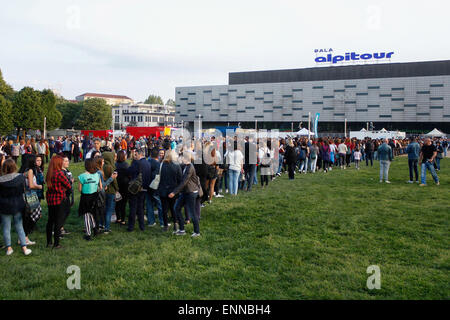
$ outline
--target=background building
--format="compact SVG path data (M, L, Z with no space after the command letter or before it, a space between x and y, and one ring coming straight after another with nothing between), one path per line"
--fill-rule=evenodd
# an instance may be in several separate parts
M174 126L175 122L175 106L164 105L148 104L138 103L136 104L123 104L112 106L113 126L114 130L120 130L125 128L128 126L140 127L163 126Z
M244 128L254 128L256 120L259 128L298 129L299 123L303 121L303 127L307 127L309 112L312 119L316 113L320 113L319 132L344 132L344 120L348 121L347 130L359 130L371 121L376 129L401 130L412 133L428 131L436 127L445 132L450 132L450 60L445 61L360 65L283 70L229 73L229 85L185 87L176 87L176 121L184 120L193 128L193 121L198 119L201 114L203 128L239 124Z
M107 104L112 106L114 105L118 105L124 103L134 103L134 101L130 98L126 96L120 95L101 94L93 93L86 93L76 97L77 102L78 101L82 101L93 98L100 98L105 100Z

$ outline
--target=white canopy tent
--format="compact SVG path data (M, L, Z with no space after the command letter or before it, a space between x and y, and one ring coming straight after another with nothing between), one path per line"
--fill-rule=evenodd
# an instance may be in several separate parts
M425 135L425 136L436 137L442 137L447 136L444 133L435 128L435 129L432 130L432 131Z
M305 128L302 129L297 132L296 131L296 135L301 136L313 136L314 134L314 133Z

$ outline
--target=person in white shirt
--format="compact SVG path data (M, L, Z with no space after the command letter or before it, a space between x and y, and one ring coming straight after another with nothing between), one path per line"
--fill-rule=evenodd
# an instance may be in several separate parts
M229 176L228 183L229 181L229 190L231 195L237 195L239 182L239 177L241 173L244 173L243 167L244 163L244 157L242 153L238 148L238 144L237 141L234 141L234 148L227 148L227 155L226 153L227 164L229 164L229 168L228 172Z
M269 149L265 143L262 143L262 144L258 151L258 156L260 168L261 181L261 185L264 189L264 182L266 186L268 186L269 180L269 176L273 176L272 165L272 160L274 157L274 150Z
M339 139L338 151L339 157L339 164L341 168L341 169L345 169L345 161L347 150L348 149L344 142Z
M353 155L354 156L355 166L358 171L360 169L359 164L361 159L361 155L362 155L360 151L359 152L359 148L356 148Z
M332 170L332 166L335 165L336 165L335 162L337 149L338 149L333 139L332 141L331 139L331 143L329 144L330 152L330 165L329 170Z

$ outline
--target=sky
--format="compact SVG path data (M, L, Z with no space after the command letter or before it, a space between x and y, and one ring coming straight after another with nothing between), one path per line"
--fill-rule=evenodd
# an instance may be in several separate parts
M450 41L448 41L450 1L446 0L335 1L329 0L306 1L296 0L229 0L225 1L177 0L154 1L150 0L20 0L16 1L0 0L0 68L6 81L18 90L28 85L40 90L47 88L56 89L65 99L73 99L78 95L89 92L125 95L137 101L144 101L150 93L160 95L164 101L175 96L175 87L228 84L228 72L316 67L314 49L332 48L335 53L356 52L395 52L391 62L446 60L450 58Z

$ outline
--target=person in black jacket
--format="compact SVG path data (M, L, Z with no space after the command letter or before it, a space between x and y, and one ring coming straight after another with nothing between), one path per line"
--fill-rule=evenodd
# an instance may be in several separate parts
M150 182L151 166L149 162L145 158L145 149L140 149L138 150L133 150L133 156L134 160L131 165L128 169L128 173L131 181L137 178L140 172L142 175L142 190L135 195L130 194L129 198L129 202L130 210L128 222L128 227L127 231L131 232L134 228L135 224L136 214L138 217L139 227L141 231L145 231L144 216L144 206L145 196L149 187Z
M163 212L164 231L168 231L168 211L170 207L170 209L174 223L174 231L178 230L177 229L176 222L176 216L174 206L177 199L177 195L169 199L169 194L172 193L181 182L182 180L182 173L181 168L179 164L175 163L177 157L176 153L172 150L167 150L165 156L161 169L160 182L158 190L161 199Z
M289 179L292 180L294 179L295 163L296 165L297 157L297 153L296 153L292 139L289 139L287 143L288 143L287 147L286 148L284 160L285 162L288 166Z
M2 168L2 176L0 176L0 214L2 225L3 234L6 250L7 248L6 255L10 255L14 252L11 246L11 236L10 232L12 219L14 222L15 228L19 238L20 244L25 255L29 255L32 251L27 248L26 239L22 221L22 213L25 208L25 203L23 195L25 188L25 178L23 174L15 173L17 169L15 162L11 158L4 161Z
M174 234L179 235L185 235L186 233L184 229L184 219L181 213L181 209L184 205L187 213L193 221L194 229L194 233L190 236L195 237L200 236L199 223L199 216L195 213L196 202L199 197L199 192L198 177L196 176L194 167L191 162L192 162L192 152L186 151L183 155L182 161L184 165L182 181L168 197L171 198L175 197L177 194L182 193L182 200L177 202L175 207L176 217L179 224L179 230L175 231Z
M158 214L160 226L164 227L163 213L161 201L158 192L158 190L154 190L148 187L148 191L146 196L147 200L146 204L147 218L148 226L151 227L156 225L155 219L154 208L156 206L158 210ZM151 172L150 179L151 183L159 173L160 169L160 162L158 161L159 151L156 147L151 150L150 154L151 158L147 161L149 161L151 165Z
M117 155L116 170L118 174L117 179L118 184L119 188L119 192L122 197L122 199L116 202L116 216L117 218L116 223L121 225L125 225L126 213L126 205L128 201L129 196L128 191L129 177L128 170L129 166L126 161L127 157L127 153L126 150L120 150Z
M374 145L371 139L369 138L367 142L365 144L366 165L367 167L369 164L369 159L372 167L373 165L374 146Z

